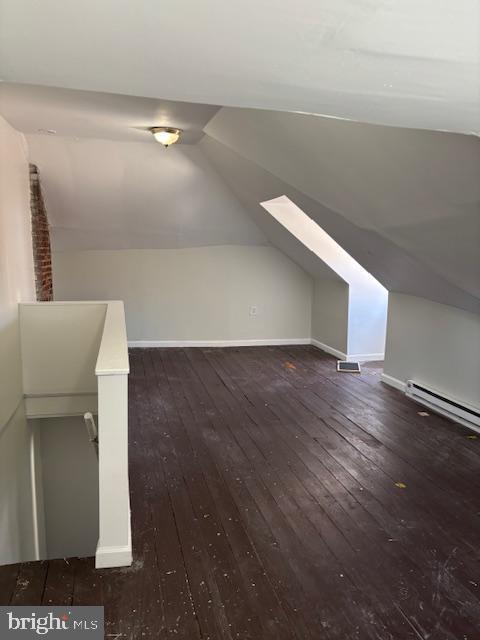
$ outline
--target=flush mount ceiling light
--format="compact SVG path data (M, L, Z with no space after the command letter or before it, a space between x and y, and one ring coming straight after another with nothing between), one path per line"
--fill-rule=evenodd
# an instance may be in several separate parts
M181 129L169 127L154 127L150 129L150 130L156 140L167 148L169 146L176 143L180 139Z

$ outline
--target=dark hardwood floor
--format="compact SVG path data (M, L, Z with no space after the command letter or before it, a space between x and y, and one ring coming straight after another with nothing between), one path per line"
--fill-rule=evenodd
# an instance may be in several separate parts
M422 408L380 382L380 370L374 365L365 366L361 375L336 372L334 359L309 346L217 349L153 349L131 350L130 403L130 468L133 526L134 562L131 568L95 571L92 559L73 559L0 567L0 604L105 604L107 637L129 638L240 639L478 640L480 636L480 443L466 430L436 415L418 416Z

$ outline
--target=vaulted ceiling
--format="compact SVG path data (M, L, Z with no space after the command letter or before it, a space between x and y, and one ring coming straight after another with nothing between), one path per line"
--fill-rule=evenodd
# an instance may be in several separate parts
M441 302L458 305L458 298L480 298L480 140L472 136L396 128L348 122L295 114L237 109L221 109L205 128L209 137L227 147L250 165L250 172L265 176L267 172L282 182L274 188L266 177L253 198L258 202L280 195L280 191L296 190L298 199L310 199L302 208L388 288L413 293L420 288L427 297L433 296L433 275L453 286L461 295L448 296L446 283L439 288L445 293ZM211 161L226 152L204 139L200 144L210 151ZM239 165L229 180L239 184L241 170ZM217 170L225 175L227 163L223 159L217 163ZM417 276L405 266L414 262ZM250 177L252 186L262 180ZM423 283L421 273L430 274ZM469 308L478 304L470 299Z
M0 106L2 115L17 129L28 134L45 133L52 132L60 136L75 138L91 138L127 142L148 142L152 148L157 145L148 129L153 126L174 126L183 130L181 144L195 144L203 135L203 129L220 107L206 104L199 104L108 93L72 90L35 85L1 82L0 87Z
M253 222L196 145L178 145L167 150L157 143L137 143L96 139L50 136L37 134L27 136L31 159L39 168L50 220L54 250L172 248L233 244L266 244L266 237Z
M386 287L478 312L480 292L480 139L480 121L479 4L474 0L402 0L306 0L278 3L268 0L236 2L171 0L112 0L66 3L59 0L0 0L0 76L9 82L0 83L0 113L27 135L32 160L40 166L57 249L182 247L210 244L274 244L316 277L334 274L259 205L262 201L286 195L312 217ZM147 127L162 124L184 128L181 143L166 151L153 141Z
M469 133L480 132L479 94L480 88L478 24L480 20L480 6L477 0L211 0L83 0L79 3L62 0L0 0L0 78L9 81L201 103L314 113L367 122Z

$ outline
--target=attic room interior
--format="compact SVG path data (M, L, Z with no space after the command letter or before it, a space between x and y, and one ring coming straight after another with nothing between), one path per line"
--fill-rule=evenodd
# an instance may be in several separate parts
M94 638L216 640L477 640L480 626L480 35L480 7L475 0L302 0L295 2L193 0L83 0L0 0L0 638L77 633Z

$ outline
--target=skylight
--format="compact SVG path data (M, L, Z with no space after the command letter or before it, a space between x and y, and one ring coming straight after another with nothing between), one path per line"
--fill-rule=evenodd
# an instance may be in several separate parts
M260 205L307 248L329 267L346 283L345 294L348 300L347 339L347 356L357 360L382 360L384 352L388 298L388 291L309 216L290 200L286 195L261 203ZM322 302L326 305L334 304L327 291ZM336 309L335 313L344 313L344 307Z
M334 271L346 282L350 285L361 285L362 287L386 289L309 216L290 200L287 196L283 195L274 199L260 203L271 215L311 251Z

